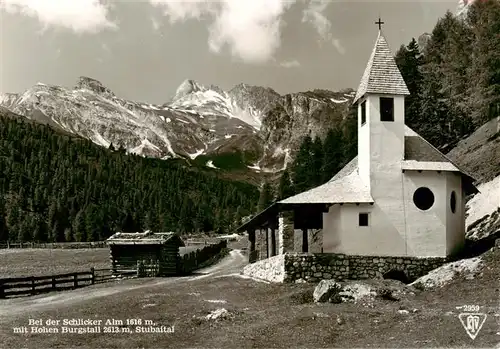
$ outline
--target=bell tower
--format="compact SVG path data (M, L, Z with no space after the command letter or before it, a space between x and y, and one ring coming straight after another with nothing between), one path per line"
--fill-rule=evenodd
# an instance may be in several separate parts
M379 19L376 23L379 27L378 36L363 75L353 103L357 104L358 112L358 165L360 177L370 188L374 200L378 196L376 187L384 191L382 182L395 180L394 176L401 177L401 162L404 158L404 140L405 126L404 103L405 96L409 95L409 91L398 68L381 29L383 22ZM398 181L392 184L397 185Z

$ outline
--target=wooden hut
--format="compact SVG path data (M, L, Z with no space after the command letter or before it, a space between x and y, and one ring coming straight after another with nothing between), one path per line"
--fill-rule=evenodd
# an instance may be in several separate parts
M107 241L110 248L110 257L114 276L124 271L137 271L138 277L147 276L166 276L178 274L180 268L179 247L186 246L178 234L171 232L156 232L147 231L143 233L126 233L118 232L111 236Z

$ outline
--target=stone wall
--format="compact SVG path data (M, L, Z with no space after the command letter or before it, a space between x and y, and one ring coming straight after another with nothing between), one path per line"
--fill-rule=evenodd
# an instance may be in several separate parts
M388 257L357 256L338 254L300 254L286 254L284 259L286 275L283 282L318 282L323 279L333 279L340 281L347 279L357 279L382 278L387 272L404 272L405 277L410 281L428 273L429 271L438 267L447 262L446 258Z
M256 260L261 260L267 258L267 252L266 247L267 249L266 238L266 234L264 229L259 229L255 230L255 256Z
M278 254L283 254L287 252L294 252L294 237L293 218L293 214L290 212L280 212L278 220Z
M273 282L318 282L323 279L333 279L339 281L350 279L360 279L383 278L385 273L400 273L398 277L403 276L408 283L449 261L444 258L390 257L358 256L324 253L310 254L302 253L285 253L247 265L242 274Z
M285 274L284 266L285 266L284 260L286 255L277 255L270 258L246 265L243 270L243 275L244 275L278 283L284 282Z

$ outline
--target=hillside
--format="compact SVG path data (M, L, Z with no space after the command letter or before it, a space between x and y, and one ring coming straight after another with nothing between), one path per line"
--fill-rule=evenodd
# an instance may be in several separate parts
M473 175L477 181L479 192L472 197L468 198L466 206L466 215L467 239L474 242L491 236L492 242L495 237L500 237L500 136L500 117L496 117L480 127L474 132L460 141L447 155L450 159Z
M113 151L97 145L87 140L62 133L49 126L27 121L20 116L0 110L0 203L0 240L37 241L87 241L102 240L115 231L134 231L146 229L170 231L226 231L241 217L254 211L259 192L253 185L220 179L209 169L202 171L175 160L150 159L126 154L123 150Z
M405 101L406 123L432 144L444 152L449 152L460 141L488 121L500 116L500 76L497 71L500 64L500 50L491 48L500 48L500 0L484 0L480 1L461 1L456 14L448 12L438 20L431 33L422 35L418 40L413 39L406 45L402 45L394 56L411 94Z
M489 181L500 175L500 116L489 121L466 138L461 141L446 155L459 165L463 167L473 174L479 183L484 183Z

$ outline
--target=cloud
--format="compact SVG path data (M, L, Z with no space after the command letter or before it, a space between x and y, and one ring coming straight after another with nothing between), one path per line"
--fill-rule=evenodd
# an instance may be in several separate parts
M105 5L98 0L0 0L0 10L5 10L10 13L19 14L37 18L46 28L53 26L56 27L64 27L72 30L77 33L96 33L102 30L109 29L116 29L117 25L109 19L109 5Z
M343 49L338 40L334 41L331 32L331 23L323 13L328 6L329 0L222 0L218 1L210 0L149 0L150 4L160 9L163 15L167 17L172 24L192 19L209 21L209 32L208 45L211 52L220 53L227 49L235 57L249 63L263 63L271 61L281 44L281 33L284 23L283 16L291 7L299 3L305 6L302 22L312 24L323 40L331 41L340 53Z
M209 26L209 36L208 43L210 51L218 54L227 48L233 56L250 63L263 63L271 60L281 43L281 31L283 24L282 15L296 2L292 0L222 0L218 2L204 0L150 0L150 3L162 9L164 14L168 17L171 23L192 19L210 18L212 21Z
M207 0L148 0L153 6L161 8L163 10L163 14L168 17L172 23L189 19L200 19L204 15L217 13L218 2Z
M337 50L340 54L344 55L346 53L346 49L344 47L341 43L339 39L335 38L333 38L332 41L333 45Z
M302 22L309 22L314 26L318 33L323 39L327 40L331 38L331 32L330 34L331 27L331 23L326 17L323 13L329 4L329 0L311 0L308 5L308 6L303 12Z
M311 0L306 8L303 12L302 22L307 22L312 24L320 36L324 41L331 42L338 52L343 55L346 51L339 39L333 37L331 30L331 23L324 14L324 12L331 1L329 0Z
M280 62L280 66L286 68L292 68L299 67L302 65L296 60L291 60L289 61L284 61Z
M161 27L161 25L160 21L159 21L155 18L151 18L151 23L153 28L155 32L159 31Z

